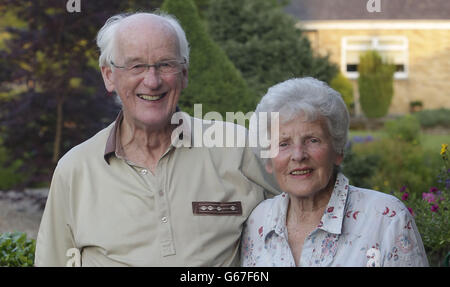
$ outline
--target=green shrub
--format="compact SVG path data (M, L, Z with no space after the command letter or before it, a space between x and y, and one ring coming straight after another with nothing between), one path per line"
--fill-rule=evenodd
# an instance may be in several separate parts
M0 190L8 190L12 188L22 182L24 175L19 171L22 166L23 162L20 160L15 160L11 162L9 160L9 156L7 150L3 147L2 147L0 142Z
M445 128L450 128L450 109L442 108L441 109L431 110L423 110L416 113L414 115L419 121L421 126L427 128L438 126L447 127Z
M370 180L373 189L389 193L395 190L399 190L402 186L406 185L410 187L413 192L420 193L428 188L433 180L433 169L436 165L435 158L429 158L420 145L418 145L394 139L380 139L382 140L355 146L354 151L359 154L377 156L379 160L374 173Z
M360 62L358 66L359 77L358 80L358 86L359 90L361 107L365 115L369 118L379 118L385 116L388 112L393 95L393 75L395 71L395 66L390 64L384 63L380 55L375 51L368 51L360 56Z
M423 241L429 259L430 265L435 266L445 265L444 259L450 252L450 168L448 150L448 145L442 145L441 156L444 161L444 165L439 170L436 180L430 188L421 192L423 193L412 192L406 184L401 190L394 193L398 198L402 199L413 215Z
M358 154L353 151L351 146L346 150L343 162L341 166L342 172L349 178L350 184L356 186L364 188L372 188L371 178L374 174L380 160L379 156L374 154Z
M390 120L385 123L384 129L387 137L397 140L409 142L409 143L418 144L420 141L421 131L421 127L418 119L411 115L407 115L400 118L394 120Z
M26 233L15 232L13 233L6 233L0 234L0 266L9 267L29 267L33 266L34 262L35 247L36 243L34 239L27 239Z
M329 86L339 92L342 96L344 101L346 104L347 108L352 115L354 112L354 103L353 86L351 81L345 77L342 73L338 73L331 81Z

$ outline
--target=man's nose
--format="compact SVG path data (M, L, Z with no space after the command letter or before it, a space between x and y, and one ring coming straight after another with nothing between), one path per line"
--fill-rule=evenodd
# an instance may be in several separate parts
M161 85L162 80L160 75L158 71L157 71L155 67L148 67L148 68L144 73L144 77L143 84L152 89L156 89L157 88Z

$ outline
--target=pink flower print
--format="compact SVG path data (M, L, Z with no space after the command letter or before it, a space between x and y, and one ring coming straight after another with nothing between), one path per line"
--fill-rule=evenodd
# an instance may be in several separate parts
M416 216L415 215L411 207L407 207L408 210L412 216Z
M263 226L261 226L258 230L259 236L262 237L263 230Z
M327 210L328 214L329 213L333 212L334 208L333 205L331 208L330 206Z
M414 245L414 243L409 236L405 235L401 235L396 238L396 245L403 253L407 253L413 249Z
M334 256L337 250L338 245L338 241L336 239L336 235L334 234L328 234L322 242L321 247L321 253L320 257L321 261L327 256Z

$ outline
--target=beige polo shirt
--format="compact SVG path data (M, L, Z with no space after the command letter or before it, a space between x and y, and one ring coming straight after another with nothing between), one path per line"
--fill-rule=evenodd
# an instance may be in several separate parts
M278 194L274 180L266 174L260 162L248 147L194 147L178 146L176 141L160 159L154 173L127 161L121 154L119 127L123 117L121 112L115 122L85 142L71 149L59 162L54 173L47 202L38 234L35 258L35 266L66 266L67 262L80 261L83 266L239 266L239 246L243 224L255 206L267 196ZM185 119L203 127L203 134L211 124L185 115ZM194 133L191 125L188 131L181 132L183 136L190 133L193 144ZM73 247L80 255L80 259L75 255Z

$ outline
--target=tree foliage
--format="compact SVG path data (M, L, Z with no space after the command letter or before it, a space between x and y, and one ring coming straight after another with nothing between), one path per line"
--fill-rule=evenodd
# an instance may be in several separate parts
M90 137L113 120L119 109L106 91L98 67L98 53L95 44L96 33L110 16L128 10L142 9L149 10L160 5L158 0L122 1L117 0L99 1L81 1L81 13L69 13L66 9L66 1L52 0L39 1L27 0L7 0L2 2L0 9L14 14L14 18L27 24L23 27L6 24L5 32L9 35L4 41L4 48L1 52L0 71L1 88L0 107L1 135L4 145L11 153L11 159L24 159L24 169L32 176L23 182L24 185L48 180L57 160L69 149Z
M179 104L182 110L192 114L194 104L201 103L203 112L216 111L225 116L225 112L248 111L253 109L256 99L256 95L248 88L247 84L233 64L216 43L212 40L199 16L196 6L192 0L166 0L162 6L162 10L176 16L186 33L187 38L190 44L189 84L180 97Z
M320 57L314 55L308 39L296 28L294 19L282 11L282 7L278 0L248 0L244 1L210 0L207 16L210 36L221 46L232 61L241 72L251 88L257 91L260 96L266 92L267 88L279 82L295 77L311 76L329 83L337 72L337 67L328 62L328 57Z
M339 73L331 80L330 85L330 87L334 89L340 93L341 94L344 101L350 114L354 114L354 105L353 86L352 82L348 79L341 73Z
M393 77L395 70L395 66L391 64L385 63L377 51L368 51L360 56L360 62L358 66L359 77L358 80L358 86L359 90L361 107L365 115L369 118L379 118L385 116L388 112L393 95Z

